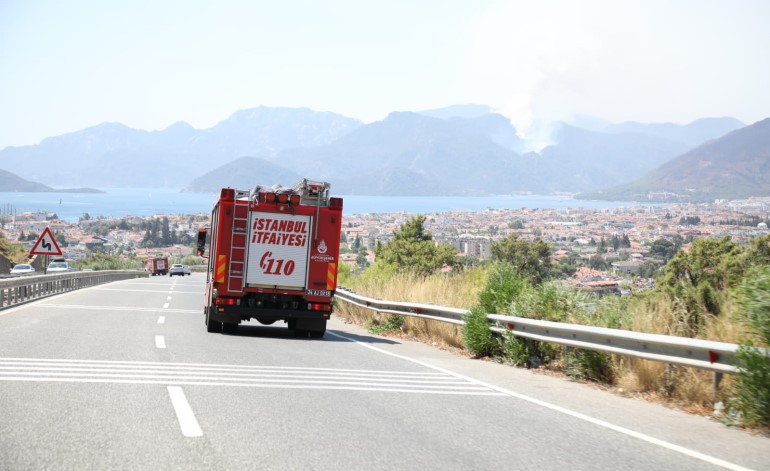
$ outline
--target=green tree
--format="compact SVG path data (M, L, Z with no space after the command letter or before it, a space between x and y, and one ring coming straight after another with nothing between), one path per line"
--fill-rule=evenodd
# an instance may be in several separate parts
M66 241L66 238L64 233L58 231L54 231L53 235L59 246L60 247L67 247L68 245Z
M597 253L599 254L603 254L607 252L607 243L603 236L598 245L597 249Z
M732 241L729 236L718 238L706 238L696 239L692 244L688 252L679 251L669 262L665 270L664 284L671 288L684 284L694 287L705 281L714 289L723 290L739 282L744 272L744 265L741 248Z
M493 260L504 262L513 266L516 272L535 283L539 283L548 278L552 271L552 264L550 260L551 250L551 246L540 239L531 242L520 239L518 234L513 234L499 241L494 242L491 246L490 250Z
M660 273L660 268L659 264L652 260L646 260L641 264L637 270L638 275L643 278L656 278Z
M631 243L629 238L627 234L623 234L622 240L621 242L621 246L625 248L629 248L631 247Z
M740 281L745 270L741 248L731 241L729 235L722 238L704 238L695 240L688 251L678 251L665 267L663 275L659 280L659 289L664 291L679 307L679 325L683 335L694 337L699 334L704 323L705 315L720 315L724 300L729 294L728 290Z
M401 230L395 233L393 240L385 244L378 244L375 250L378 264L394 267L398 271L410 272L426 276L436 271L445 265L457 265L455 258L456 251L450 244L435 244L431 233L426 232L424 226L425 216L418 215L401 225Z
M161 230L160 228L161 236L161 245L165 246L169 246L173 244L172 234L171 233L169 220L166 216L161 219Z
M596 270L604 270L609 266L605 260L602 256L597 254L590 257L589 262L589 268Z
M666 239L656 239L652 244L649 252L651 256L661 258L665 262L671 259L678 250L678 249L673 242Z

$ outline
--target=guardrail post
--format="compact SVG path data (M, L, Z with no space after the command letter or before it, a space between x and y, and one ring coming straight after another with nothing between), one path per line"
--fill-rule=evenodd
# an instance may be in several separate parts
M670 363L666 363L665 384L665 390L668 395L673 391L674 387L673 381L674 371L673 365Z
M718 397L719 387L721 382L723 378L723 372L713 372L712 391L712 402L716 404Z

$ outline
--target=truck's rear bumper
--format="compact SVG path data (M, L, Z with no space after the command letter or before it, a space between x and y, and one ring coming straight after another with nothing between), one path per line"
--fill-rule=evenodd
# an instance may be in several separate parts
M238 323L242 320L257 319L269 321L278 320L303 319L327 319L331 317L331 312L325 311L302 311L279 309L262 309L236 306L211 306L209 314L211 319L224 323Z

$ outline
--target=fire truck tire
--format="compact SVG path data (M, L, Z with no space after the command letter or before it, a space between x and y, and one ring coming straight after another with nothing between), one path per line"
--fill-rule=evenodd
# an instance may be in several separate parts
M220 333L222 330L222 323L218 321L211 319L207 313L206 320L207 332L212 333Z
M310 337L313 338L321 338L324 336L325 332L325 330L323 331L310 331Z

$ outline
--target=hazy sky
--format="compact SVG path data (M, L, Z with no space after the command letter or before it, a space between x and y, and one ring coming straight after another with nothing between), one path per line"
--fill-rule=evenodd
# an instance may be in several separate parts
M43 138L87 128L104 122L120 122L137 129L158 130L183 120L200 129L211 127L236 111L261 105L299 107L335 112L370 122L383 119L392 111L433 109L460 103L489 104L523 130L535 119L567 119L575 115L591 115L617 122L628 121L686 123L705 116L732 116L750 124L770 115L770 0L519 0L343 0L327 1L265 0L179 0L0 0L0 146L38 144Z

